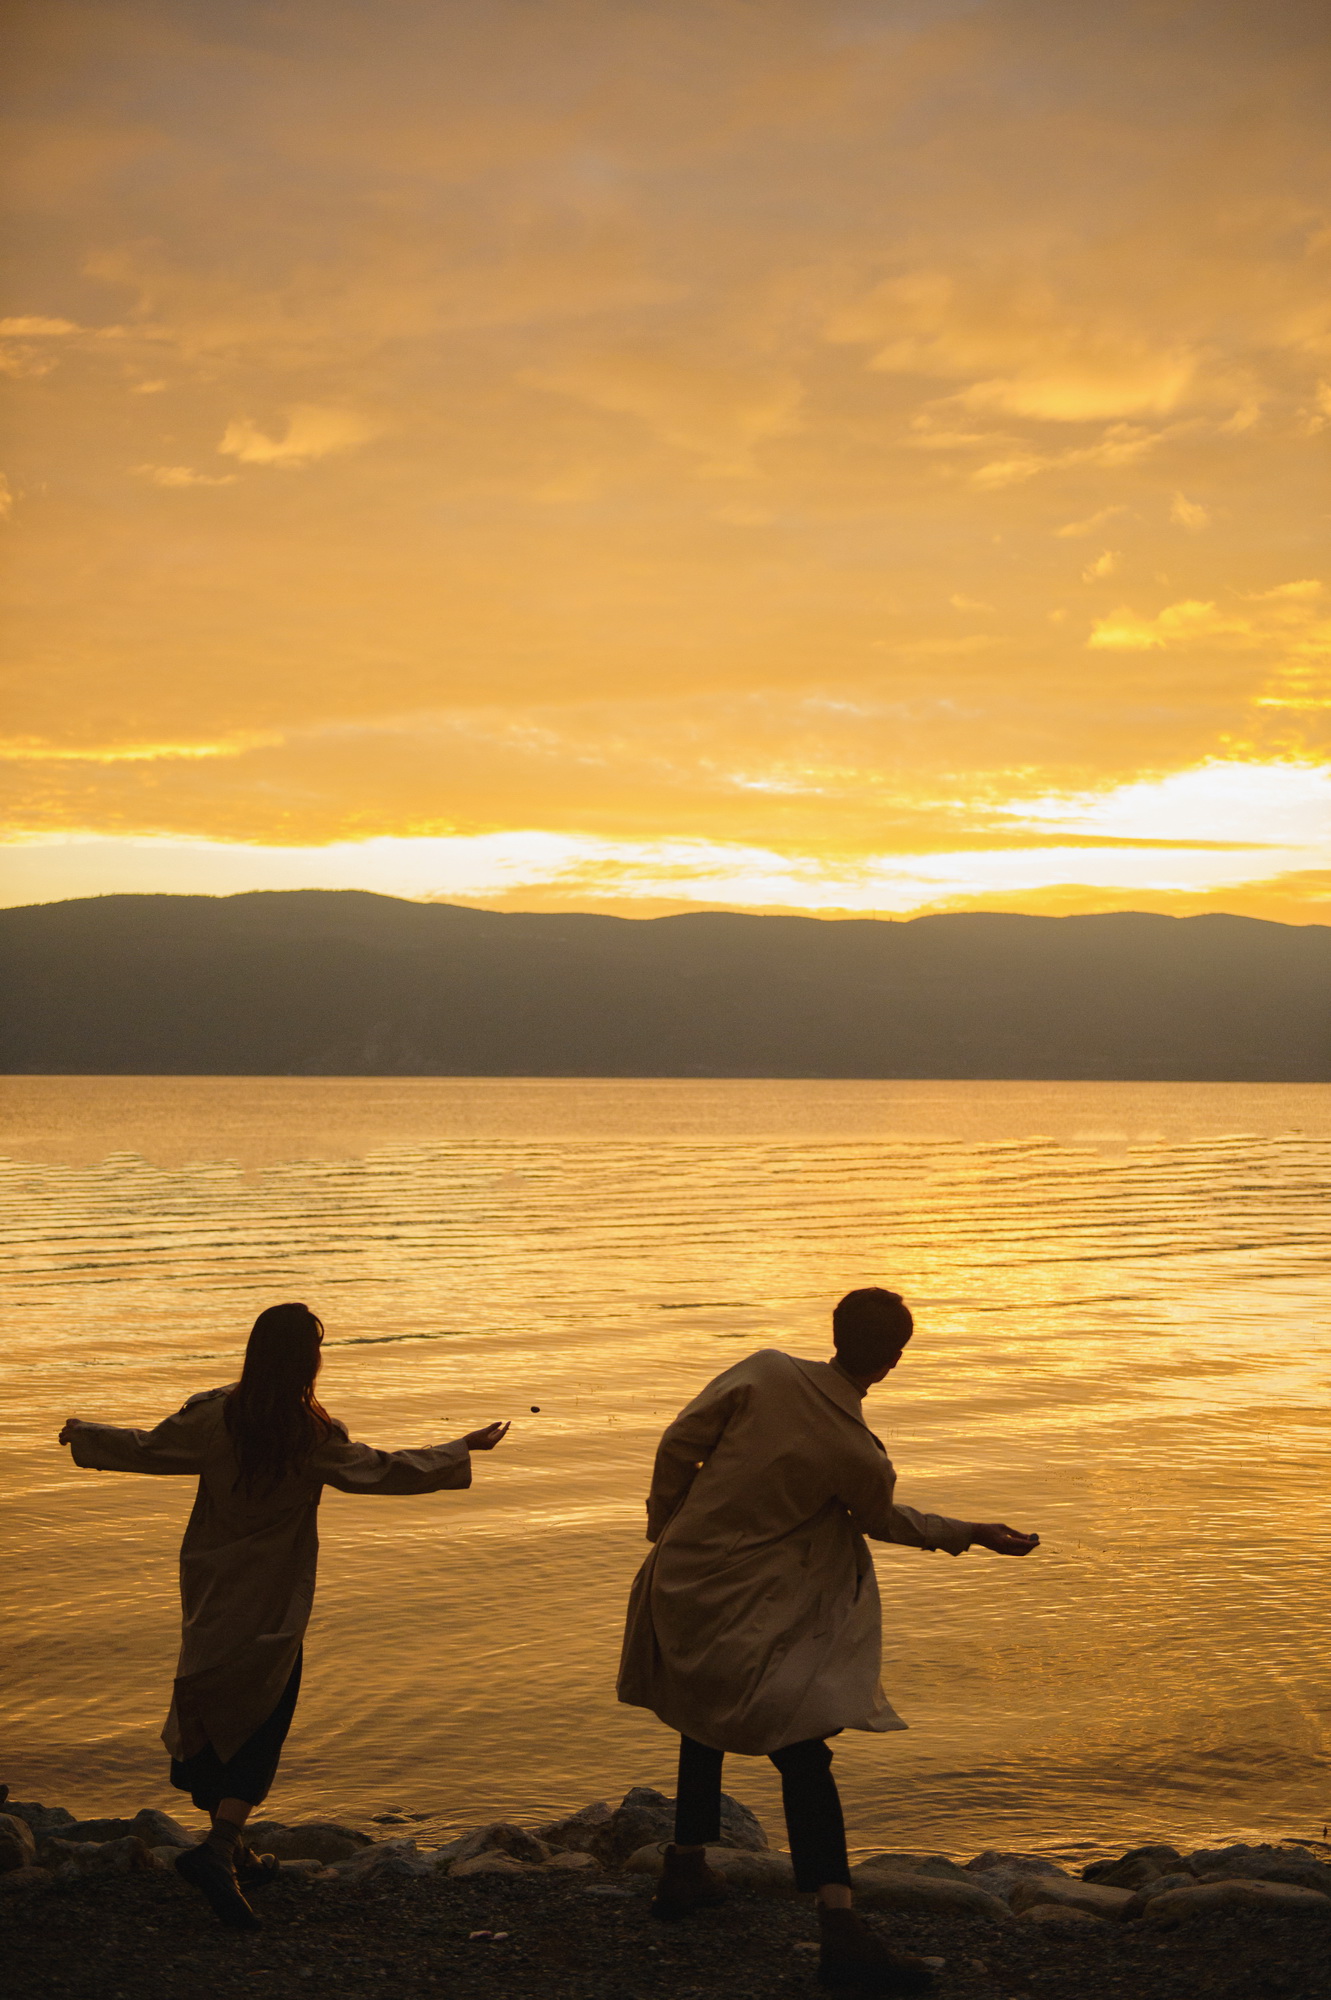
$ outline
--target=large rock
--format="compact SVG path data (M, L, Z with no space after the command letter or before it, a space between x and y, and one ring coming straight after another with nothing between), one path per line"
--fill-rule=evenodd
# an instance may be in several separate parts
M497 1821L469 1830L440 1852L436 1859L449 1855L453 1867L488 1853L500 1853L520 1863L538 1865L550 1859L552 1850L543 1840L512 1822Z
M1209 1881L1239 1879L1271 1881L1313 1889L1331 1897L1331 1868L1317 1858L1310 1849L1294 1843L1276 1846L1236 1844L1219 1850L1200 1850L1189 1856L1185 1866L1199 1879Z
M46 1806L39 1802L18 1801L5 1797L4 1812L25 1821L39 1846L48 1837L75 1823L74 1816L64 1808Z
M341 1880L358 1881L386 1876L399 1877L419 1877L434 1873L435 1861L422 1855L414 1838L405 1837L385 1841L370 1843L348 1858L333 1864L332 1873Z
M652 1842L669 1843L674 1837L674 1800L651 1787L636 1787L629 1791L606 1825L589 1840L587 1848L604 1866L620 1867L640 1848ZM737 1799L722 1794L719 1845L750 1851L766 1851L769 1845L766 1834L753 1813Z
M1010 1898L1011 1909L1019 1915L1029 1909L1042 1904L1083 1911L1088 1914L1108 1918L1121 1918L1134 1899L1131 1891L1107 1885L1090 1883L1069 1878L1064 1880L1041 1876L1024 1876L1013 1889Z
M793 1864L787 1855L756 1848L719 1846L709 1850L709 1863L729 1886L777 1898L792 1897L797 1894Z
M794 1871L788 1856L762 1850L709 1845L706 1849L707 1863L729 1886L775 1897L788 1897L796 1894ZM626 1859L627 1872L658 1878L664 1866L663 1844L650 1841Z
M1195 1879L1188 1870L1184 1869L1148 1881L1132 1893L1131 1901L1123 1913L1125 1920L1133 1920L1143 1915L1149 1902L1158 1895L1174 1889L1193 1886Z
M941 1855L894 1851L885 1851L862 1857L859 1866L876 1869L921 1874L972 1883L974 1878L948 1857Z
M1148 1902L1144 1915L1148 1922L1170 1929L1194 1918L1241 1910L1331 1920L1331 1902L1319 1891L1297 1885L1273 1881L1235 1878L1210 1882L1198 1882L1157 1895Z
M164 1844L186 1847L194 1845L198 1837L169 1815L157 1809L142 1809L132 1818L114 1817L75 1821L59 1828L59 1838L70 1840L99 1843L121 1839L132 1834L142 1840L149 1848Z
M37 1842L29 1825L23 1818L7 1813L0 1813L0 1873L10 1873L36 1864Z
M975 1915L999 1922L1009 1921L1012 1914L1007 1904L976 1883L933 1876L918 1870L892 1869L861 1863L850 1870L856 1900L865 1909L905 1911L936 1916Z
M272 1853L280 1861L299 1859L317 1860L331 1865L349 1859L361 1850L374 1844L367 1835L354 1828L336 1823L315 1821L290 1825L274 1821L261 1821L247 1825L245 1838L254 1851Z
M52 1871L36 1866L28 1865L0 1874L0 1895L20 1895L28 1891L50 1887L54 1879Z
M499 1858L517 1868L543 1865L550 1860L554 1850L539 1837L512 1822L496 1821L468 1830L433 1851L432 1861L437 1870L450 1873L464 1868L468 1874L486 1872L512 1872L508 1869L482 1870L471 1864L491 1858Z
M1017 1875L1032 1875L1071 1879L1067 1871L1043 1856L1018 1851L986 1850L965 1864L965 1871L970 1874L1000 1871Z
M673 1840L674 1824L674 1801L650 1787L635 1787L629 1791L613 1814L609 1825L589 1849L605 1866L623 1866L640 1848L653 1843L667 1843Z
M1155 1844L1131 1849L1119 1858L1093 1862L1082 1870L1082 1880L1135 1891L1157 1879L1180 1872L1191 1873L1178 1850L1166 1844Z
M614 1814L607 1802L597 1801L562 1819L543 1825L535 1830L538 1838L551 1848L560 1851L594 1852L595 1842L609 1830Z
M1056 1923L1088 1926L1104 1926L1110 1919L1066 1904L1043 1902L1031 1906L1021 1911L1021 1921L1045 1924Z
M451 1864L448 1869L450 1879L464 1879L484 1875L513 1875L527 1873L529 1865L499 1850L495 1850L469 1856Z
M1008 1901L1019 1884L1034 1879L1073 1880L1068 1873L1044 1857L1016 1851L988 1850L965 1864L964 1877L996 1896Z
M600 1865L590 1853L577 1849L556 1850L547 1862L541 1865L550 1870L574 1871L600 1873Z
M768 1836L754 1813L740 1801L723 1793L721 1799L720 1830L719 1845L751 1852L767 1852L770 1847Z
M44 1844L39 1857L40 1865L65 1880L84 1875L105 1872L127 1872L156 1867L154 1859L143 1841L133 1834L104 1842L76 1841L53 1837Z
M1299 1843L1287 1842L1276 1844L1255 1844L1233 1843L1217 1849L1197 1849L1187 1857L1186 1866L1197 1876L1216 1871L1225 1871L1232 1876L1241 1868L1246 1869L1251 1878L1258 1879L1264 1867L1291 1860L1315 1864L1316 1858L1311 1849Z

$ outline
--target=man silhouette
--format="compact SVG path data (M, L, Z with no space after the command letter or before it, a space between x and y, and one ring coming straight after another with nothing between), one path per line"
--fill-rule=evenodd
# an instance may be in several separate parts
M717 1840L724 1752L769 1756L778 1768L797 1888L817 1896L821 1928L820 1983L837 1990L896 1995L923 1993L933 1978L924 1960L895 1952L853 1912L844 1828L827 1739L845 1729L904 1729L880 1687L881 1610L866 1537L959 1555L975 1544L1005 1555L1026 1556L1039 1540L1006 1527L918 1512L894 1500L895 1471L862 1415L862 1397L899 1364L914 1326L901 1296L876 1287L847 1293L834 1310L832 1360L801 1360L770 1348L753 1354L713 1380L668 1427L658 1449L648 1503L648 1538L655 1544L632 1586L618 1688L620 1701L649 1708L681 1735L674 1844L667 1847L653 1914L670 1919L725 1900L725 1886L706 1862L706 1843Z

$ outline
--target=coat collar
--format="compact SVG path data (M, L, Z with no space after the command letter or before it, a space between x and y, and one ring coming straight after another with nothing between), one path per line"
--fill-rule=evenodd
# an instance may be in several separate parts
M861 1393L845 1374L833 1364L790 1356L792 1362L821 1393L859 1424L864 1424Z

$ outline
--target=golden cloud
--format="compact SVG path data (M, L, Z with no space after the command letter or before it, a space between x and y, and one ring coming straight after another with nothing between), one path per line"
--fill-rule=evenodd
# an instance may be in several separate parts
M60 337L80 331L74 321L37 315L0 318L0 338Z
M165 488L185 488L201 486L221 486L235 483L238 476L234 474L212 475L200 472L188 466L147 464L132 467L133 473Z
M217 449L221 454L232 456L244 464L298 467L319 459L356 448L380 435L382 427L372 419L352 410L301 404L293 408L288 416L285 434L278 438L268 436L248 417L230 420ZM194 483L171 481L165 483Z
M1209 511L1199 503L1190 501L1180 492L1175 492L1170 509L1170 518L1176 524L1192 532L1198 532L1209 525L1211 518Z
M207 743L127 743L103 745L78 745L44 742L31 738L0 738L0 762L7 763L119 765L234 757L280 739L258 733L252 733L223 742Z
M1069 316L1068 300L1047 286L1004 272L971 271L959 278L939 270L920 270L883 282L862 300L837 312L827 328L831 340L872 346L871 367L884 372L968 381L953 399L960 408L1065 424L1170 414L1198 387L1199 355L1179 345L1157 346L1144 332L1107 314L1102 299L1080 316Z

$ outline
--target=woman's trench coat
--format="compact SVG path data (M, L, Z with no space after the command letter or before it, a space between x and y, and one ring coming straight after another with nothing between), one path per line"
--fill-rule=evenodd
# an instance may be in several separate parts
M859 1388L835 1365L764 1350L750 1356L712 1381L667 1428L658 1450L647 1508L651 1550L632 1588L618 1687L620 1701L652 1709L669 1727L716 1749L759 1755L848 1727L881 1731L905 1728L880 1686L881 1610L872 1561L864 1537L959 1555L970 1546L970 1524L894 1503L895 1470L864 1421Z
M198 1491L179 1554L183 1633L172 1706L161 1735L172 1756L184 1760L210 1744L225 1763L276 1708L298 1655L313 1604L318 1552L317 1513L324 1485L352 1494L412 1495L471 1485L469 1447L462 1441L422 1449L385 1452L350 1440L342 1424L308 1456L300 1472L250 1495L237 1482L238 1465L224 1418L225 1388L197 1395L150 1432L81 1423L70 1443L76 1463L97 1470L198 1477Z

